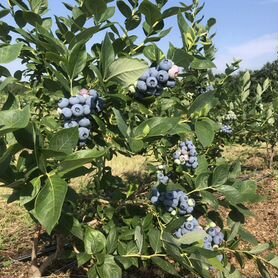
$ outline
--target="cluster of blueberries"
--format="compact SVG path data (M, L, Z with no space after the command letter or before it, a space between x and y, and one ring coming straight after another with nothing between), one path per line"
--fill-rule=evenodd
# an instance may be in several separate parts
M186 220L173 234L175 237L180 238L186 234L191 232L203 230L203 227L199 223L197 219L192 216L193 208L194 210L195 203L194 199L188 198L187 194L180 190L159 193L158 189L153 189L152 193L151 202L156 205L164 205L165 209L170 212L174 215L178 212L181 216L187 214L188 216ZM211 223L206 230L206 235L204 238L204 248L208 250L212 250L218 247L223 243L224 239L224 235L221 231L221 228L217 226L213 223ZM218 255L217 257L219 261L222 261L224 255Z
M161 192L161 193L156 189L155 188L152 192L151 202L156 205L163 205L168 212L173 212L173 211L177 212L181 215L189 214L193 212L195 204L195 200L191 198L188 197L183 191L179 190L172 191L168 192Z
M192 141L184 141L186 142L181 142L180 145L179 149L173 154L174 162L175 164L180 165L185 165L187 168L195 170L198 166L198 161L196 148Z
M213 227L209 227L206 231L207 235L204 240L205 240L205 246L204 244L205 249L212 250L213 250L213 246L217 245L217 246L221 245L224 239L224 235L221 231L221 228L217 226Z
M161 183L165 185L168 183L169 179L169 177L165 175L164 174L162 171L157 171L157 178L160 184Z
M64 128L69 128L78 127L79 132L80 146L86 145L86 140L89 138L91 127L92 114L96 114L102 111L104 107L104 101L94 89L89 91L85 89L80 89L79 95L68 98L63 98L59 101L58 106L58 112L62 117L64 121Z
M206 231L207 234L204 239L204 248L208 250L213 250L214 247L218 247L223 243L224 239L224 235L221 231L221 228L217 226L213 227L209 227ZM219 261L221 261L223 260L223 255L221 254L216 256Z
M177 238L181 238L184 235L190 232L196 231L203 230L203 229L199 224L198 220L191 215L187 219L181 226L178 230L174 232L174 234Z
M224 124L224 125L221 126L220 131L221 132L227 135L232 135L233 131L232 127L229 125Z
M152 67L141 76L137 82L136 88L137 90L137 97L142 98L150 96L160 96L163 92L164 87L173 88L177 85L175 80L181 71L181 70L178 66L173 64L173 62L167 59L163 59L165 60L161 61L157 68Z

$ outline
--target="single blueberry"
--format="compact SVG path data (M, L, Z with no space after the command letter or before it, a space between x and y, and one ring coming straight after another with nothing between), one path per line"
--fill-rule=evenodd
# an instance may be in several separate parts
M158 84L158 82L156 78L152 76L150 77L148 77L146 81L147 87L152 88L156 88Z
M170 60L166 59L164 59L164 60L160 62L159 66L158 66L160 70L164 70L167 71L171 69L173 65L173 64Z
M162 83L166 83L168 81L169 77L169 76L168 72L164 70L160 70L158 73L158 78L157 76L158 81Z
M79 122L79 126L83 127L87 127L90 126L91 123L89 119L87 118L82 118Z
M71 109L66 107L67 108L63 108L62 110L62 114L64 117L64 118L68 119L72 117L72 110Z
M59 101L58 106L58 107L62 109L63 108L67 107L69 104L69 100L67 98L63 98Z
M69 103L72 105L79 104L79 98L76 96L72 97L69 98Z
M86 140L89 136L89 129L88 129L84 127L79 127L79 139L82 140Z
M75 104L71 107L72 113L73 115L77 117L82 116L83 114L83 106L80 104Z

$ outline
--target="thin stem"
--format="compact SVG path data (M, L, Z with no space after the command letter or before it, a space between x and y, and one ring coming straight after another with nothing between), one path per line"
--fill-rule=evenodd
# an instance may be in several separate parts
M158 253L154 254L148 255L134 254L122 255L122 257L127 257L125 258L131 257L135 257L143 259L150 259L154 257L164 257L168 256L165 254L161 254Z

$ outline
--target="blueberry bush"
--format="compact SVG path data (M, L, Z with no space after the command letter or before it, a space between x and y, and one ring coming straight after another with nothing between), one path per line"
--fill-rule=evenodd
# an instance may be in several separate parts
M181 3L177 6L166 0L147 1L76 0L74 5L64 4L68 12L66 16L47 17L48 4L45 0L9 0L7 4L0 4L0 41L0 74L2 78L0 89L5 99L0 111L0 180L3 186L14 189L7 202L17 201L28 211L38 228L34 237L30 277L40 277L53 262L62 256L66 243L79 266L86 266L89 278L121 278L128 269L154 266L175 277L193 275L200 277L241 277L240 269L246 260L253 259L263 277L270 277L269 268L278 268L278 258L272 251L272 243L260 243L244 227L245 219L252 214L245 205L261 201L254 181L240 179L241 168L239 162L228 163L216 156L215 149L221 132L228 136L237 130L230 122L237 121L232 108L227 111L223 94L237 63L228 66L224 76L215 79L212 72L215 51L212 29L216 19L210 18L204 25L202 14L203 5L196 0L189 4ZM149 181L142 185L140 178L135 185L113 174L106 163L118 153L131 157L136 153L153 159L148 168ZM56 238L57 250L39 265L37 259L37 246L40 234L44 231ZM164 53L156 44L172 31L167 26L168 18L175 18L180 31L181 41L180 48L170 42L168 52ZM89 196L83 196L72 185L73 179L85 175L91 176ZM4 65L18 58L27 68L12 75ZM215 108L220 104L227 113L226 118L219 121ZM20 96L11 90L10 84L19 85L22 91ZM4 19L8 17L14 22L10 25ZM248 97L246 92L242 97L242 102ZM230 258L237 260L236 266ZM222 214L223 208L228 214Z

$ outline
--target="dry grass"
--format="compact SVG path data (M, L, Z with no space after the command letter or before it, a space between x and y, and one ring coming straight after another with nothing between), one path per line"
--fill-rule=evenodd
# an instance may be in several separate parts
M146 168L146 165L148 161L147 158L142 156L138 155L131 157L126 157L120 154L119 154L110 161L107 162L107 166L111 167L113 175L117 175L118 176L123 177L129 174L139 173L139 174L144 172Z
M0 250L0 259L4 257L6 258L11 257L13 258L19 254L21 254L30 249L29 243L32 236L34 225L30 217L24 208L20 207L18 203L16 202L7 205L6 196L10 194L10 189L0 188Z

